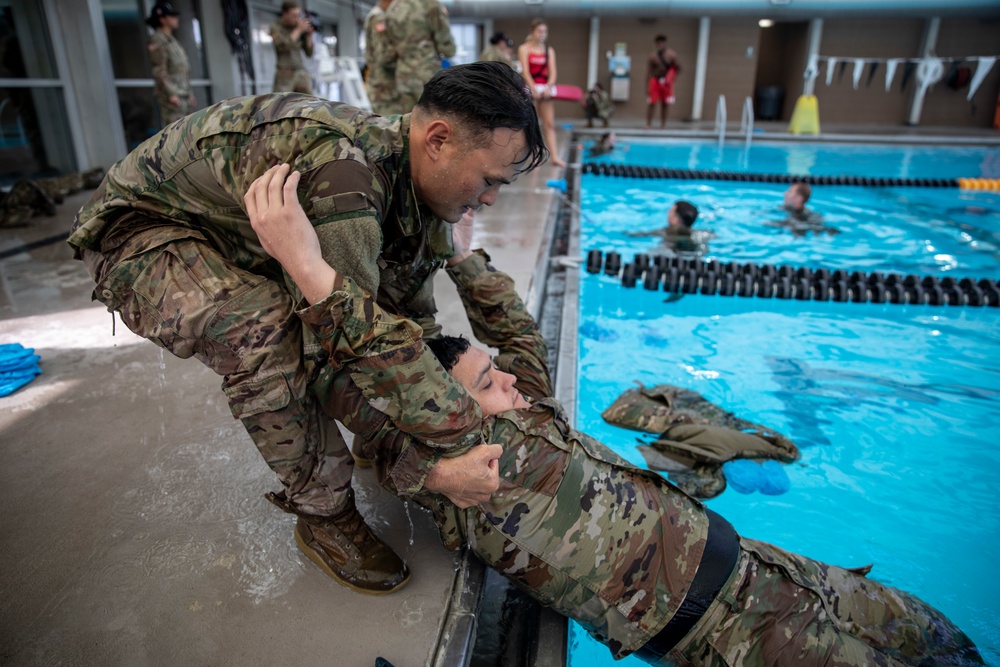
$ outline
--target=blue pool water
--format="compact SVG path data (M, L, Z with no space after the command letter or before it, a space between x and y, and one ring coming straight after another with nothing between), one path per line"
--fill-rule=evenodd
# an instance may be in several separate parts
M803 459L785 467L791 488L783 495L741 494L731 488L706 504L727 517L741 533L826 562L849 567L873 563L872 578L915 593L945 613L976 641L988 664L1000 667L1000 588L993 570L1000 556L1000 352L999 309L805 302L694 295L666 303L665 293L623 288L614 277L583 274L581 280L577 425L641 467L645 464L635 445L642 434L604 424L599 414L635 381L685 385L742 417L780 430L799 444ZM816 188L811 205L842 231L839 235L797 238L781 229L761 225L779 212L780 185L649 181L587 176L582 179L581 249L617 249L626 259L655 245L655 239L625 237L625 231L660 227L670 202L685 197L703 209L697 225L715 230L708 255L722 260L994 278L1000 276L1000 198L996 194L914 189ZM606 649L572 624L569 666L641 665L634 658L615 663ZM874 158L878 164L863 175L896 175L899 152ZM940 164L956 165L966 151L935 157ZM633 164L639 146L625 152Z

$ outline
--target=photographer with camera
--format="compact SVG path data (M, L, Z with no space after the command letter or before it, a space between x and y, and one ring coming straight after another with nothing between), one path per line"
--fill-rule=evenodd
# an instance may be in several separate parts
M294 0L287 0L281 4L281 13L279 19L271 25L270 30L276 53L276 67L273 92L296 92L312 94L312 81L303 61L302 52L308 57L312 56L314 51L313 34L316 28L315 22L308 17L304 17L301 6Z

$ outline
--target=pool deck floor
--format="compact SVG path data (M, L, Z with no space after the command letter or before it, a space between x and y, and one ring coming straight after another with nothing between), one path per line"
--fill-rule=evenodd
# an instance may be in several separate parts
M117 325L102 305L90 302L91 280L63 242L53 242L0 259L0 343L20 343L40 354L43 374L10 396L0 398L0 449L6 462L0 471L0 557L6 565L0 575L0 664L151 665L319 664L340 667L372 667L380 655L396 667L443 664L450 635L442 630L460 579L460 559L442 548L428 514L378 489L370 470L355 471L360 506L373 528L408 561L413 577L404 589L383 597L362 596L337 585L304 558L293 542L294 519L265 502L262 494L279 487L239 423L232 418L214 374L193 360L179 360ZM521 295L529 294L555 193L545 183L563 172L545 165L503 190L496 204L478 215L475 243L488 249L496 266L512 274ZM89 193L78 193L59 206L54 218L35 218L28 227L0 229L0 253L64 234ZM442 272L436 279L441 320L451 332L470 333L451 281ZM711 130L710 126L672 122L669 131ZM961 135L997 139L993 131ZM567 135L560 131L564 158Z

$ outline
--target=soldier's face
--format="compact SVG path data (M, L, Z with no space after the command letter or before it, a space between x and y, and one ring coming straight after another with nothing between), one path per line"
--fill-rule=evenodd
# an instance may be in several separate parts
M529 407L530 405L515 387L516 377L495 367L489 355L481 349L470 347L459 359L450 372L465 388L480 406L484 416L495 415L511 409Z
M502 185L513 183L517 176L517 164L523 159L526 152L526 142L523 132L502 128L493 131L492 139L484 145L474 144L453 132L435 148L434 158L420 176L414 175L414 183L418 198L443 220L453 223L459 221L466 212L493 204Z
M291 8L281 15L282 21L286 27L294 28L299 23L302 17L300 8L296 7Z

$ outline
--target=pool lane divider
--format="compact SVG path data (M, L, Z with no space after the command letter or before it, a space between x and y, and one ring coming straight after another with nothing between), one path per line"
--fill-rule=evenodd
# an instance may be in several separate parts
M958 187L962 189L1000 191L1000 179L992 178L903 178L887 177L800 175L737 172L681 169L649 166L602 163L583 163L582 173L603 176L695 180L710 180L752 182L787 183L803 182L812 185L836 185L882 187Z
M602 273L619 278L623 287L634 288L640 281L646 290L675 293L862 303L878 303L1000 307L1000 287L994 279L981 279L911 275L853 272L820 268L728 263L660 255L636 254L633 262L622 264L620 253L613 251L606 253L595 249L589 251L586 261L586 271L591 274Z

